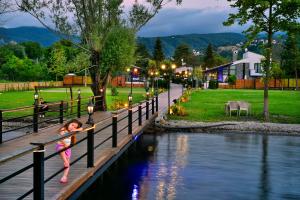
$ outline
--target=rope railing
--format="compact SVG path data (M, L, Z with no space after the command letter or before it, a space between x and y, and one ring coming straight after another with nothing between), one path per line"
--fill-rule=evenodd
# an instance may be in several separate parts
M146 102L146 106L142 107L140 103L129 109L121 109L116 111L112 113L112 116L107 117L80 132L74 132L68 133L64 135L58 135L48 140L38 141L29 143L35 147L26 149L22 152L19 152L14 155L4 158L0 159L0 165L16 159L23 156L33 153L33 163L32 163L21 169L8 175L0 180L0 185L27 171L31 169L39 170L39 173L34 173L33 180L33 189L31 189L20 197L21 199L26 197L30 194L33 193L34 198L39 197L44 194L44 190L45 184L64 171L65 168L61 168L48 176L47 178L43 177L36 177L44 174L45 167L43 163L54 157L59 155L62 152L75 147L81 143L87 140L87 144L94 144L92 145L88 145L87 151L82 153L80 156L70 163L70 165L73 165L83 158L87 156L87 167L94 167L94 151L102 145L110 140L112 141L112 148L117 147L118 134L122 132L126 129L128 129L128 134L132 134L132 127L135 122L139 121L139 126L141 126L142 114L144 108L146 108L146 112L143 114L151 115L151 109L149 109L149 101L145 101L142 103ZM69 138L79 134L86 134L86 136L82 138L74 144L60 150L49 155L45 157L44 155L45 151L44 152L45 147L58 142L67 138ZM106 139L97 140L97 145L94 145L95 135L101 133L109 127L112 127L112 134L105 138ZM122 123L122 128L118 130L118 123L128 118L128 123ZM118 118L119 115L124 113L126 110L129 113L119 119ZM132 120L132 116L138 112L137 119L135 116L135 120ZM132 109L138 109L133 112ZM110 123L108 120L112 120ZM109 122L108 124L105 123Z

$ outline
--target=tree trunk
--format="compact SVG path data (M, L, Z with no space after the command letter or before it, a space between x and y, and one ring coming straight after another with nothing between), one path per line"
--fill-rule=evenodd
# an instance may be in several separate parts
M108 72L104 74L101 74L99 68L100 70L99 64L100 66L100 54L98 51L92 50L92 54L90 60L91 58L92 67L89 69L92 81L91 89L95 97L95 110L105 111L107 110L106 97L106 89L108 78ZM101 89L103 90L101 93Z
M267 48L266 63L264 68L265 72L264 87L264 110L263 112L265 121L269 121L269 110L268 91L268 86L270 75L270 70L272 54L272 38L273 34L272 21L272 4L270 4L269 8L269 12L268 29L268 41Z
M295 74L296 82L296 86L295 90L298 90L298 76L297 67L295 67Z

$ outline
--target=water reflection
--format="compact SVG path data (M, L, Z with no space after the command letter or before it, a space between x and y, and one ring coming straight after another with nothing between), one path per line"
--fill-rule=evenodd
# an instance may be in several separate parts
M180 176L179 171L185 167L187 158L188 146L188 136L186 135L181 135L177 138L175 150L176 150L175 157L175 159L169 160L169 158L172 158L172 154L173 154L172 150L170 147L170 134L168 137L168 148L167 161L168 163L164 165L161 165L159 171L162 170L168 172L164 174L158 174L159 183L157 189L158 191L156 199L164 199L164 197L171 200L175 198L176 196L176 188L177 184L182 180L181 174ZM165 167L168 166L168 168Z
M300 137L286 137L255 135L226 134L222 135L200 134L188 134L172 133L159 136L146 135L141 138L137 146L137 150L126 158L126 165L117 170L112 172L110 177L104 181L105 185L96 186L98 194L83 199L94 199L98 197L102 199L148 199L150 200L155 199L159 200L164 199L238 199L260 199L264 200L273 199L300 199L300 170L299 166L300 160Z
M269 198L269 191L271 191L269 181L269 175L268 158L268 136L264 135L262 137L262 152L261 167L261 171L260 186L261 190L260 195L260 199L263 200L268 200Z

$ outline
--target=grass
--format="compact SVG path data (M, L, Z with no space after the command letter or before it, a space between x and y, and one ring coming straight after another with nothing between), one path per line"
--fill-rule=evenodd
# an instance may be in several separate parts
M190 101L185 103L180 103L186 110L188 115L183 117L171 116L171 119L180 119L194 121L202 121L206 122L221 121L229 120L230 121L235 120L239 121L244 120L250 120L263 121L263 114L262 116L263 109L263 90L225 90L219 89L217 90L204 90L194 91L191 95ZM300 123L300 91L279 91L269 90L269 104L270 118L271 122L290 123ZM236 115L231 116L226 116L224 110L224 104L228 101L246 101L251 103L252 108L252 112L250 117L243 116L238 118Z
M0 93L0 110L9 109L20 107L28 106L32 106L34 102L33 97L35 91L23 91L17 92L6 92ZM61 88L54 88L52 89L44 89L39 92L39 97L41 97L47 102L57 102L62 100L66 101L70 101L71 97L69 89ZM127 101L129 92L130 92L130 88L119 88L117 89L119 93L118 96L112 96L110 87L109 89L108 87L106 96L108 107L109 109L114 101ZM133 88L133 103L136 103L145 99L144 95L145 95L145 88ZM89 87L80 87L81 93L81 98L87 98L94 95ZM73 98L76 99L77 97L77 91L79 87L73 87ZM20 113L5 113L9 116L20 116Z

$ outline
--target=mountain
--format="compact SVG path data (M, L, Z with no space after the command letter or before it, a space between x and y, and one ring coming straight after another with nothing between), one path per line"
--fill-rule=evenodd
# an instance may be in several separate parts
M168 57L172 56L177 46L183 43L188 44L193 49L203 52L207 47L210 42L214 47L227 46L232 46L245 41L245 36L241 34L237 33L213 33L211 34L197 34L177 35L164 37L160 37L165 55ZM146 38L144 37L139 37L138 42L145 45L150 53L152 54L154 47L155 41L157 37Z
M211 34L198 34L176 35L172 36L160 37L162 41L163 49L166 57L170 57L173 55L175 48L179 45L183 43L190 45L192 49L199 51L204 51L210 42L214 47L226 46L230 46L235 45L241 42L246 41L244 35L237 33L213 33ZM49 46L62 38L55 34L44 28L32 27L19 27L17 28L0 28L0 43L6 43L12 41L19 42L30 41L34 41L39 43L44 46ZM148 50L151 55L154 48L156 37L151 37L147 38L143 37L138 37L137 40L140 43L144 44Z
M0 37L4 42L8 42L13 41L20 43L21 42L30 41L34 41L39 43L44 46L49 46L55 42L61 39L58 35L48 30L48 29L36 27L27 27L7 28L1 28L0 26Z

